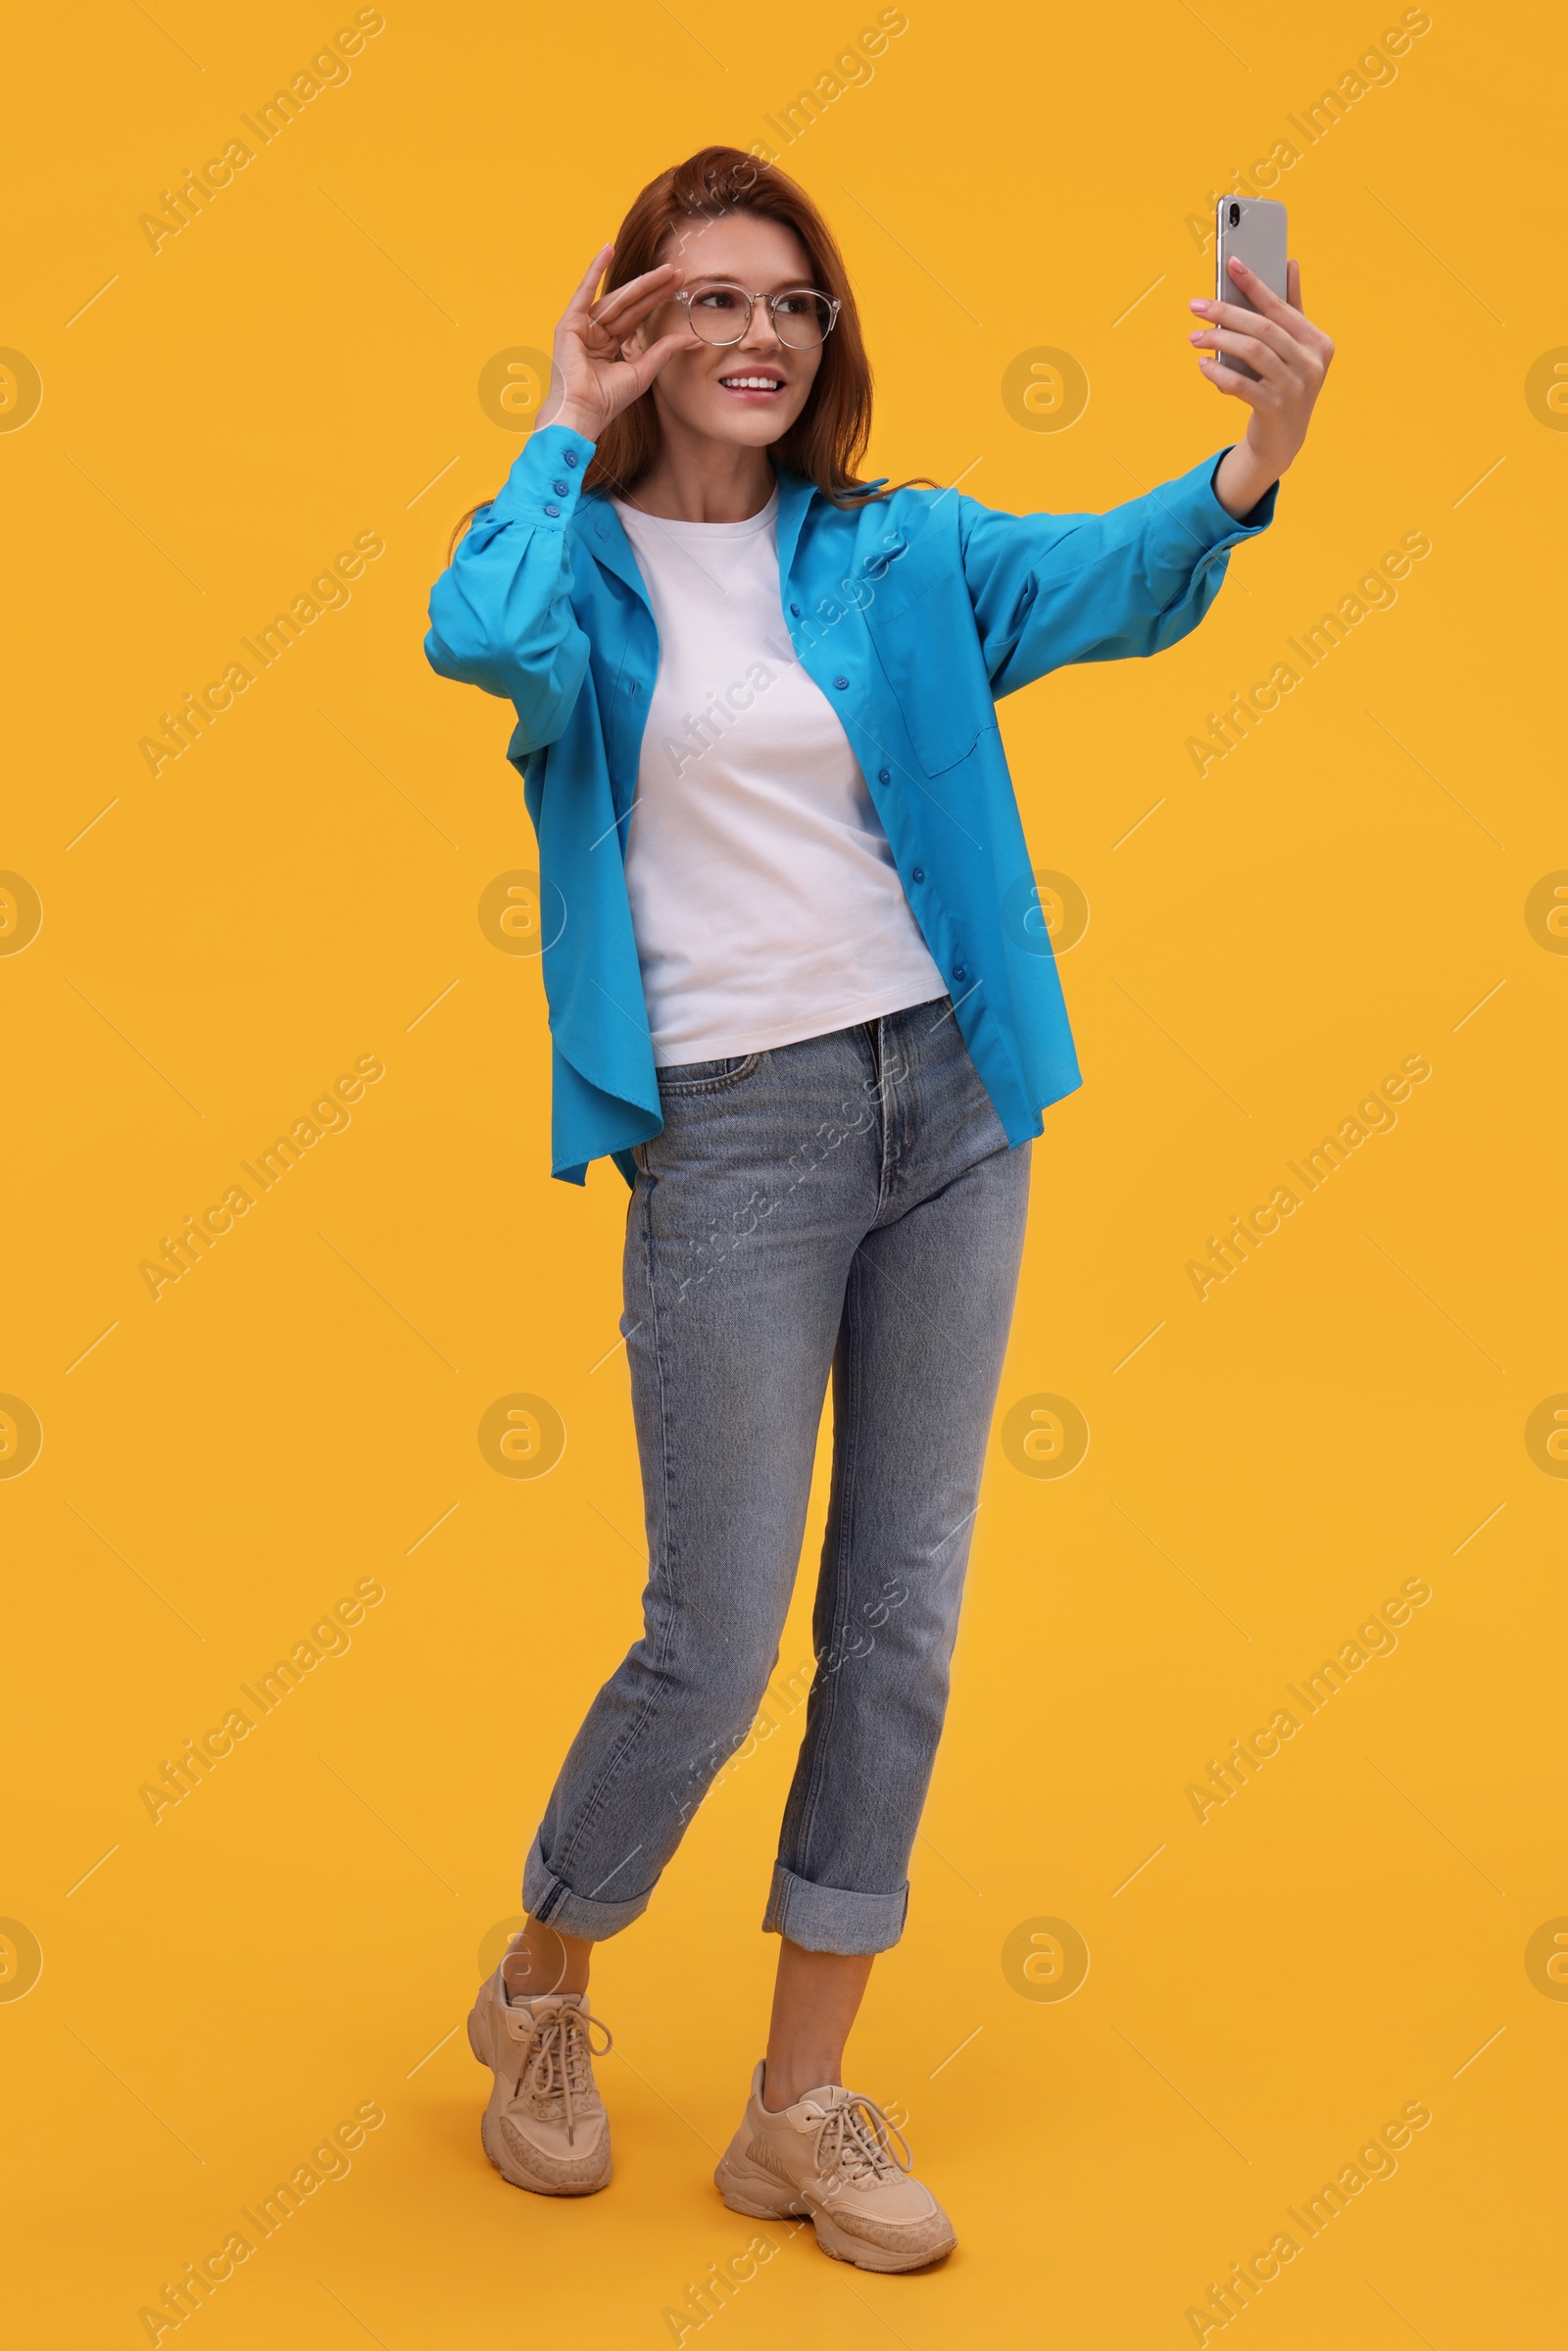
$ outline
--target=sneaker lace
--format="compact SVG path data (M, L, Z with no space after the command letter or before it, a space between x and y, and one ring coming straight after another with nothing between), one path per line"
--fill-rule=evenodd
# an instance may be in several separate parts
M516 2084L516 2096L527 2099L540 2119L564 2122L569 2144L573 2141L575 2117L595 2097L592 2059L607 2054L613 2044L612 2033L602 2021L571 2005L561 2005L536 2018ZM592 2037L595 2029L603 2034L603 2045L596 2047Z
M836 2175L836 2187L874 2183L895 2172L909 2173L913 2160L906 2141L881 2107L864 2095L852 2094L828 2112L818 2131L814 2151L817 2170L822 2175Z

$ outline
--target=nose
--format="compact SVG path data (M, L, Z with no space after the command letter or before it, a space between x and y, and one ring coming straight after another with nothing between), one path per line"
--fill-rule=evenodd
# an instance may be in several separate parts
M770 311L765 301L757 298L753 303L752 316L747 331L742 339L740 348L774 355L785 349L777 333Z

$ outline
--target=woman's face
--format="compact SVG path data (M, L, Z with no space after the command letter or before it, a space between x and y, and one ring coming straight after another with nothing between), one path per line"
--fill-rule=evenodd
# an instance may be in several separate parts
M757 301L747 332L739 343L678 351L662 367L651 390L661 412L695 433L750 448L776 443L801 415L822 360L822 345L796 349L779 340L765 301ZM813 284L808 257L800 237L783 223L754 215L736 214L715 221L686 223L668 234L660 257L684 271L683 289L700 297L706 288L725 283L763 296ZM660 306L628 341L627 349L639 351L681 324L681 307L669 302ZM743 304L734 310L734 325L744 314Z

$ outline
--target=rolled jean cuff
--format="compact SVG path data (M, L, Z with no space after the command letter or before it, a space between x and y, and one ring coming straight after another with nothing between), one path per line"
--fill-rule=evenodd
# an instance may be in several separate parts
M806 1949L844 1955L873 1954L891 1948L902 1936L907 1909L908 1882L892 1895L843 1889L809 1883L776 1863L762 1931L781 1934Z
M529 1916L553 1927L558 1933L593 1940L609 1938L634 1922L645 1911L652 1896L652 1888L632 1898L616 1902L596 1900L576 1893L546 1864L537 1836L525 1861L522 1885L523 1905Z

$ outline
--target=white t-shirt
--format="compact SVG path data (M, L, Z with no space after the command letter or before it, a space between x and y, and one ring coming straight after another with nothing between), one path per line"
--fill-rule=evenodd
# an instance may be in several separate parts
M763 512L742 523L703 524L665 520L614 501L649 593L660 641L660 665L647 721L625 849L626 879L657 1066L761 1051L827 1033L942 996L945 986L912 915L884 832L839 716L794 654L782 611L777 552L777 491Z

